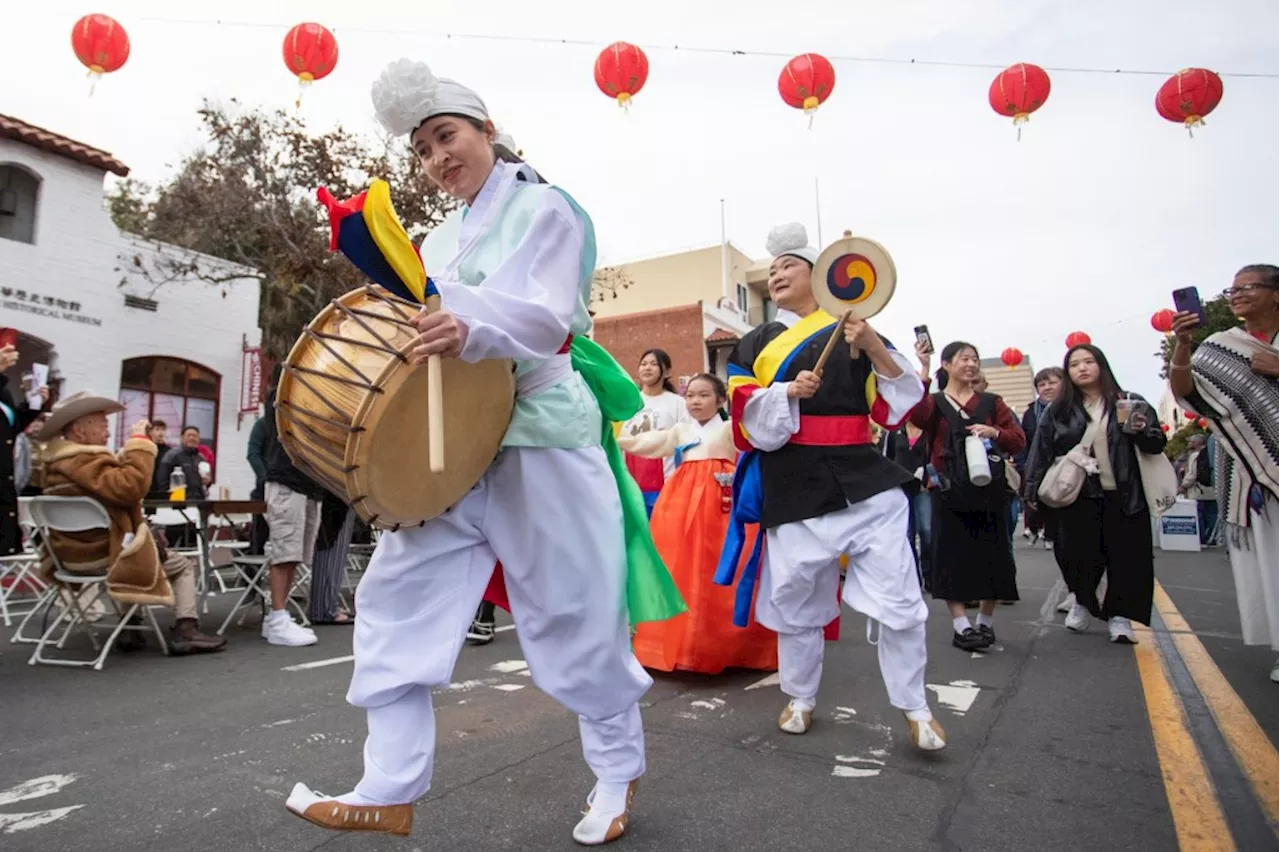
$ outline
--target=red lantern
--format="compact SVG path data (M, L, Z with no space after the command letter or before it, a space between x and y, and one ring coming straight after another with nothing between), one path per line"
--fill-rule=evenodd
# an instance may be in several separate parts
M1196 420L1198 416L1197 414L1191 411L1184 411L1184 417L1188 420Z
M989 102L994 111L1003 116L1012 117L1020 140L1021 125L1029 120L1030 115L1044 105L1050 92L1050 81L1046 72L1038 66L1027 63L1018 63L1006 69L996 76L989 90Z
M616 99L621 107L626 108L631 100L645 85L649 71L649 63L646 55L641 48L623 41L619 41L605 48L598 56L594 68L594 76L596 84L603 93Z
M1207 429L1209 424L1207 420L1203 418L1201 418L1197 421L1197 425L1202 429Z
M1152 314L1151 323L1154 330L1168 335L1172 331L1175 312L1170 309L1163 309Z
M1191 136L1193 128L1204 125L1203 117L1212 112L1220 103L1223 93L1222 79L1214 72L1199 68L1183 69L1168 79L1160 88L1156 97L1156 108L1161 117L1173 122L1183 123Z
M809 116L811 126L813 113L828 99L835 86L835 71L829 60L820 54L807 53L795 57L789 61L782 71L778 81L778 91L783 101L792 108L802 109Z
M1023 357L1023 353L1016 348L1011 347L1005 349L1001 355L1001 360L1007 367L1011 369L1015 368L1022 363Z
M1087 333L1080 331L1075 331L1068 335L1065 342L1067 348L1072 349L1081 346L1091 344L1091 338Z
M114 72L124 65L130 55L130 42L124 28L110 16L99 14L90 14L79 19L73 27L71 41L76 57L89 71L90 77L95 81L104 74Z
M318 23L303 23L293 27L285 37L282 48L283 59L287 68L298 77L300 88L304 89L313 82L324 78L332 72L338 60L339 50L335 37L328 29ZM301 90L296 104L300 106Z
M1170 430L1170 425L1166 423L1161 423L1161 431L1167 434Z

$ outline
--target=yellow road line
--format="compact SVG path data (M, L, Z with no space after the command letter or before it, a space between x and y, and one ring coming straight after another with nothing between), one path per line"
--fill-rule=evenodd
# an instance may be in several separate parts
M1140 625L1133 625L1139 642L1134 648L1156 750L1181 852L1234 852L1236 847L1201 756L1189 730L1182 706L1174 691L1165 668L1163 657L1153 633Z
M1276 824L1280 810L1280 760L1276 750L1256 720L1230 685L1165 591L1157 581L1155 588L1155 604L1186 666L1203 697L1237 762L1249 779L1262 808L1272 825Z

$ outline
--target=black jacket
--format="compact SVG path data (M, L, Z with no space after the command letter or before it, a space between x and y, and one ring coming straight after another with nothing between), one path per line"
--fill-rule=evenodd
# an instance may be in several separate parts
M192 501L206 499L205 488L199 473L199 464L203 460L197 449L188 449L184 446L180 445L168 450L160 460L153 481L153 488L159 487L167 493L170 476L175 467L180 467L184 472L186 483L186 499Z
M1147 511L1147 505L1134 450L1152 454L1163 452L1167 439L1161 429L1158 414L1145 400L1135 394L1129 396L1142 404L1136 409L1146 415L1147 427L1142 433L1125 434L1113 415L1109 418L1107 433L1108 454L1119 492L1124 500L1125 515L1135 516ZM1036 501L1040 484L1053 461L1065 455L1083 439L1089 416L1078 402L1060 416L1056 416L1057 406L1053 405L1046 409L1037 425L1035 439L1030 445L1023 488L1024 499ZM1103 492L1099 477L1089 476L1082 491L1084 497L1100 497Z
M1014 456L1014 463L1019 472L1025 474L1026 464L1034 441L1037 428L1040 418L1049 406L1037 397L1026 410L1022 417L1021 426L1026 436L1027 442L1023 451Z
M0 399L13 413L14 421L11 425L6 414L0 413L0 556L16 553L22 548L21 532L17 517L18 503L15 482L14 456L17 437L39 416L40 410L30 408L24 397L20 403L14 400L8 389L8 378L0 373Z
M274 388L267 398L264 417L263 455L266 463L265 481L283 485L295 492L303 494L312 499L321 500L325 494L325 490L295 466L280 442L276 424L275 393Z

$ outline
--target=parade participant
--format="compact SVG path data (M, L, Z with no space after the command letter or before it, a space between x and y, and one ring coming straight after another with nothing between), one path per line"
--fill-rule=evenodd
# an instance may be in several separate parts
M634 436L650 430L670 430L678 424L690 422L684 401L677 392L671 380L672 360L665 350L655 348L646 351L641 357L637 371L644 407L620 428L620 435ZM644 496L646 507L651 515L659 495L666 481L674 474L674 459L646 459L629 452L626 457L628 469L639 485Z
M585 846L610 842L625 833L636 781L645 771L644 737L638 701L652 683L630 650L627 605L638 620L632 586L648 537L641 497L626 472L607 423L628 418L640 407L638 393L623 369L584 336L591 326L587 306L596 254L591 220L566 193L549 185L496 140L495 126L478 94L453 80L435 78L426 64L403 59L391 64L372 87L375 115L388 133L408 138L431 182L464 204L431 232L420 251L442 299L442 311L422 312L413 321L420 335L411 360L424 365L432 354L471 362L505 357L516 361L517 400L501 451L478 483L447 511L418 527L383 533L356 595L355 660L348 701L368 711L363 777L353 791L329 798L298 783L287 800L288 809L325 828L408 834L415 802L431 786L436 740L431 688L448 682L467 629L499 560L519 640L535 684L578 715L584 758L598 779L572 837Z
M1277 574L1277 517L1280 513L1277 424L1277 376L1280 366L1277 356L1277 331L1280 326L1280 270L1270 263L1246 266L1236 274L1227 292L1232 314L1243 319L1243 326L1211 334L1196 348L1192 336L1201 323L1197 314L1182 311L1174 319L1175 344L1169 372L1171 389L1181 405L1207 419L1217 447L1214 466L1219 509L1232 570L1244 644L1269 645L1274 652L1280 643L1280 578ZM1280 680L1280 667L1272 666L1271 681Z
M682 670L716 675L728 667L772 671L777 669L777 636L755 623L744 629L733 626L734 592L712 582L729 523L729 493L737 455L729 423L720 415L727 398L724 383L714 375L702 374L689 381L684 399L688 420L665 429L620 436L619 445L625 451L643 459L671 459L676 470L661 492L650 521L654 540L690 609L688 613L664 622L640 624L632 641L637 658L646 668L667 671Z
M849 557L842 599L853 608L879 624L878 659L891 704L906 713L913 742L923 750L943 749L946 736L928 708L924 679L927 614L908 537L908 501L903 489L912 474L882 456L871 444L871 421L890 429L897 428L923 396L923 385L910 364L864 321L853 319L845 325L844 339L860 353L854 359L850 346L836 345L820 379L813 371L838 321L818 308L810 279L818 254L799 223L774 228L767 241L772 261L768 286L781 318L756 328L743 338L730 360L730 401L735 443L748 454L741 463L735 487L735 514L740 520L756 510L767 540L755 606L756 620L778 633L780 687L790 700L777 722L784 732L803 735L810 727L822 673L824 626L839 614L838 586L840 557ZM727 584L732 580L742 542L732 527L715 580ZM739 590L737 619L750 601L754 565L746 566Z

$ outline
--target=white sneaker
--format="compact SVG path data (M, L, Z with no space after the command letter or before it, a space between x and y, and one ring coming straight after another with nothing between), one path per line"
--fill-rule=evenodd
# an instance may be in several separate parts
M1068 613L1076 604L1076 600L1073 593L1069 593L1057 607L1057 611L1061 613Z
M1051 541L1046 539L1043 543L1044 550L1050 551L1054 550L1054 543Z
M1111 642L1121 644L1137 644L1133 631L1130 620L1126 618L1116 616L1109 619L1108 625Z
M1084 632L1088 628L1091 617L1089 611L1084 607L1078 604L1073 603L1071 608L1065 620L1065 624L1066 628L1074 632Z
M299 625L291 619L287 618L269 618L266 625L266 638L269 644L281 646L296 647L314 645L317 641L317 637L314 632Z
M1273 682L1280 682L1280 664L1275 665L1270 673L1270 680Z

